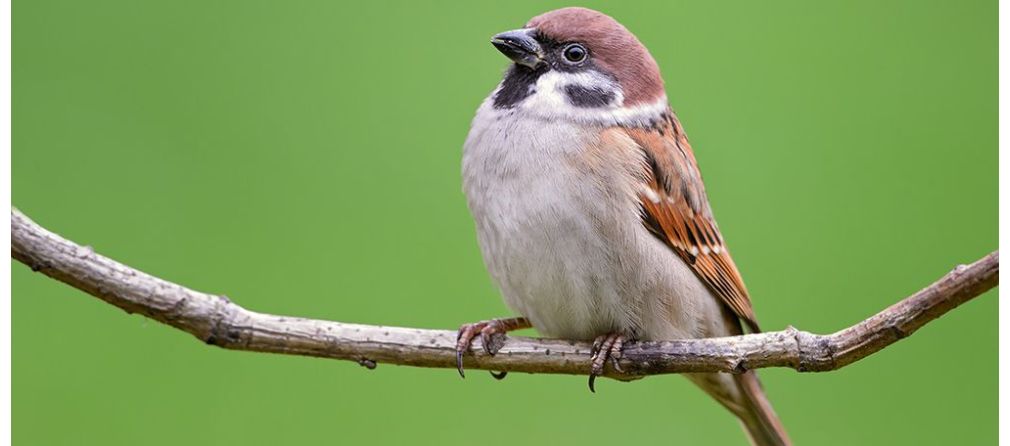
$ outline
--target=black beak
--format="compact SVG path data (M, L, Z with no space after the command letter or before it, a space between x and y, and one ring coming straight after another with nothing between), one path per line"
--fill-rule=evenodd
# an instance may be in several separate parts
M530 28L525 28L501 33L492 37L491 42L498 50L517 64L525 66L531 69L535 69L543 63L544 54L540 45L534 37L534 30Z

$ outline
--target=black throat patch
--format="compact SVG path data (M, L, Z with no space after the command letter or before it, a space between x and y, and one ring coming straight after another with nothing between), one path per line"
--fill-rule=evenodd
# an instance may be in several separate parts
M515 107L519 103L526 98L535 93L535 86L538 79L550 69L546 66L542 66L535 70L515 64L510 67L503 81L500 90L494 95L494 107L499 109Z

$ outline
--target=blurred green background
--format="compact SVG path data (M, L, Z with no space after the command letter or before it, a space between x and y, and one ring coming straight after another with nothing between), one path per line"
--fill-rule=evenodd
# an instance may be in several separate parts
M13 203L42 225L124 263L202 291L221 293L256 311L365 323L441 328L508 314L482 265L460 183L460 149L476 107L498 81L507 61L488 44L489 36L567 2L502 2L44 1L18 1L13 4ZM663 69L671 100L692 138L721 227L749 286L763 327L830 332L856 322L926 285L959 263L972 261L997 247L997 2L928 1L741 2L584 2L623 21L647 45ZM679 376L656 377L628 384L605 381L590 395L584 377L515 375L500 383L479 372L461 381L454 371L380 366L371 372L349 362L226 351L203 345L188 335L122 311L15 264L13 274L13 440L20 444L343 444L348 442L442 444L743 444L743 435L732 417ZM910 339L835 373L801 374L781 368L761 371L768 393L798 445L985 444L997 441L997 298L992 292L926 327Z

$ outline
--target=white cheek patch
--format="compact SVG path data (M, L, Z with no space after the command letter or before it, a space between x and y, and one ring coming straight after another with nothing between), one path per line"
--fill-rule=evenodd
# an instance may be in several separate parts
M553 70L539 77L536 83L535 93L524 102L523 107L534 109L548 107L566 107L571 108L575 107L568 99L566 88L573 87L588 90L611 92L614 98L605 107L613 109L620 108L624 101L623 93L618 85L610 78L596 71L589 71L574 73L561 72Z
M589 124L615 125L648 126L664 113L668 107L665 95L654 103L624 107L624 94L612 78L595 71L572 73L553 70L540 76L533 88L533 93L516 106L521 112L550 121L561 120L581 122ZM594 92L599 95L598 102L593 103L573 104L573 100L567 89L577 89Z

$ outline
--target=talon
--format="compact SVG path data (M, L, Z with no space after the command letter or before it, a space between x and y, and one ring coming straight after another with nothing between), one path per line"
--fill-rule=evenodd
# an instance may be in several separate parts
M613 355L610 359L613 369L618 372L623 374L626 371L620 366L619 361L620 357L613 357Z
M490 323L481 329L481 335L482 347L486 354L490 356L494 356L504 343L504 337L503 333L504 329L497 323ZM502 338L499 343L498 338Z
M489 356L494 356L504 345L508 331L532 327L530 323L526 318L519 318L497 319L462 325L457 333L456 352L456 359L457 369L461 377L465 378L463 363L463 356L470 348L474 337L480 333L482 343L482 347ZM503 379L508 372L491 373L497 379Z
M502 380L507 376L508 372L504 371L500 372L490 371L490 373L494 379L498 380Z
M603 344L606 339L606 335L600 336L595 339L591 348L590 353L591 357L596 357L599 353Z
M623 373L623 371L618 364L626 337L621 334L612 333L600 336L595 339L591 351L591 366L589 380L589 387L591 392L595 393L595 380L597 376L603 376L605 365L609 360L616 371Z
M495 356L491 349L490 345L490 335L487 333L488 327L481 330L481 334L480 334L483 351L490 356Z
M482 330L482 345L484 350L489 356L493 356L504 346L506 339L506 335L501 332L484 333Z
M463 367L463 354L469 348L475 333L478 324L465 324L461 326L457 333L456 355L457 369L461 377L465 379L465 375Z
M624 336L618 336L614 341L610 349L610 353L609 355L613 368L620 373L624 373L624 370L620 366L619 361L623 356L623 347L626 340Z

